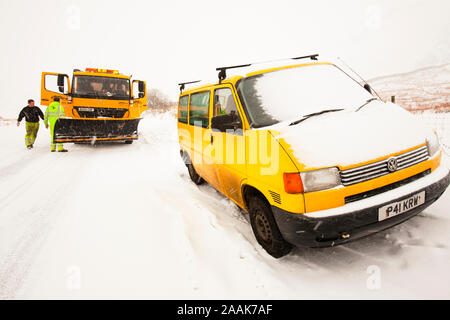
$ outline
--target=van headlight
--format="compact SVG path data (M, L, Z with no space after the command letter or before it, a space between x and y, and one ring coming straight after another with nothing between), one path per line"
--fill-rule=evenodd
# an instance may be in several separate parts
M434 133L431 137L426 140L429 156L432 157L437 152L440 150L440 146L438 137L435 131Z
M303 172L300 173L304 189L304 192L310 192L328 189L341 185L341 182L338 167L331 167L333 168L328 168Z

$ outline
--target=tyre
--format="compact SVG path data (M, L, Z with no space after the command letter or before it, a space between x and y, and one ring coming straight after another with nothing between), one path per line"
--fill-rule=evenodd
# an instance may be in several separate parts
M267 201L260 196L253 196L249 201L249 206L248 204L251 225L255 236L259 244L273 257L278 258L285 256L291 251L292 245L284 240L273 216L271 208Z
M180 151L181 156L183 161L188 169L189 175L191 179L196 185L200 185L204 183L205 182L203 178L197 173L190 159L188 154L186 152Z
M127 140L126 139L125 144L132 144L133 142L133 140Z
M188 164L186 165L188 169L189 175L191 179L196 185L200 185L204 183L205 182L203 178L199 175L198 174L195 169L193 165L192 164Z

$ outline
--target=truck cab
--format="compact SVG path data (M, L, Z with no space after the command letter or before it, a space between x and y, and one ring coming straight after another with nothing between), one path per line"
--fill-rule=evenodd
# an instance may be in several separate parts
M137 128L143 112L147 110L147 103L146 82L138 80L132 80L130 76L120 74L118 70L91 68L86 68L84 72L75 68L71 80L67 74L47 72L42 72L41 83L41 105L48 105L52 102L54 97L60 97L60 102L64 109L65 117L59 119L55 127L55 142L61 143L76 142L119 141L130 143L138 138Z

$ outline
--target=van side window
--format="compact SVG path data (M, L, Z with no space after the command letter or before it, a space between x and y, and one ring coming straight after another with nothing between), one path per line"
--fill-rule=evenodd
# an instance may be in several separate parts
M188 114L188 97L187 95L185 96L180 97L179 101L178 116L178 120L179 122L187 124Z
M204 92L191 94L189 110L189 124L191 125L200 126L204 128L209 128L209 113L210 91Z
M215 90L214 95L214 112L213 116L222 115L237 115L239 118L239 115L233 94L232 93L231 89L227 88L224 88Z
M234 96L230 88L223 88L214 90L214 96L213 119L212 119L215 129L220 131L240 135L242 135L242 121L237 108ZM234 128L232 129L230 128L230 124ZM226 125L222 127L222 125Z

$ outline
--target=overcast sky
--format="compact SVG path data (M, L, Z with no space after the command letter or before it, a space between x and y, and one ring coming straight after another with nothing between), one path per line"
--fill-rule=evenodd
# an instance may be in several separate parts
M40 99L40 75L42 71L69 73L75 68L96 67L118 69L121 73L132 74L134 79L146 80L148 87L158 88L176 101L178 92L177 82L201 79L216 79L215 67L317 53L331 57L340 57L366 78L409 71L422 67L450 62L450 0L346 1L286 1L282 0L262 1L209 1L181 0L148 1L132 0L122 1L70 0L14 1L0 0L0 63L2 74L0 82L0 117L15 117L28 98Z

